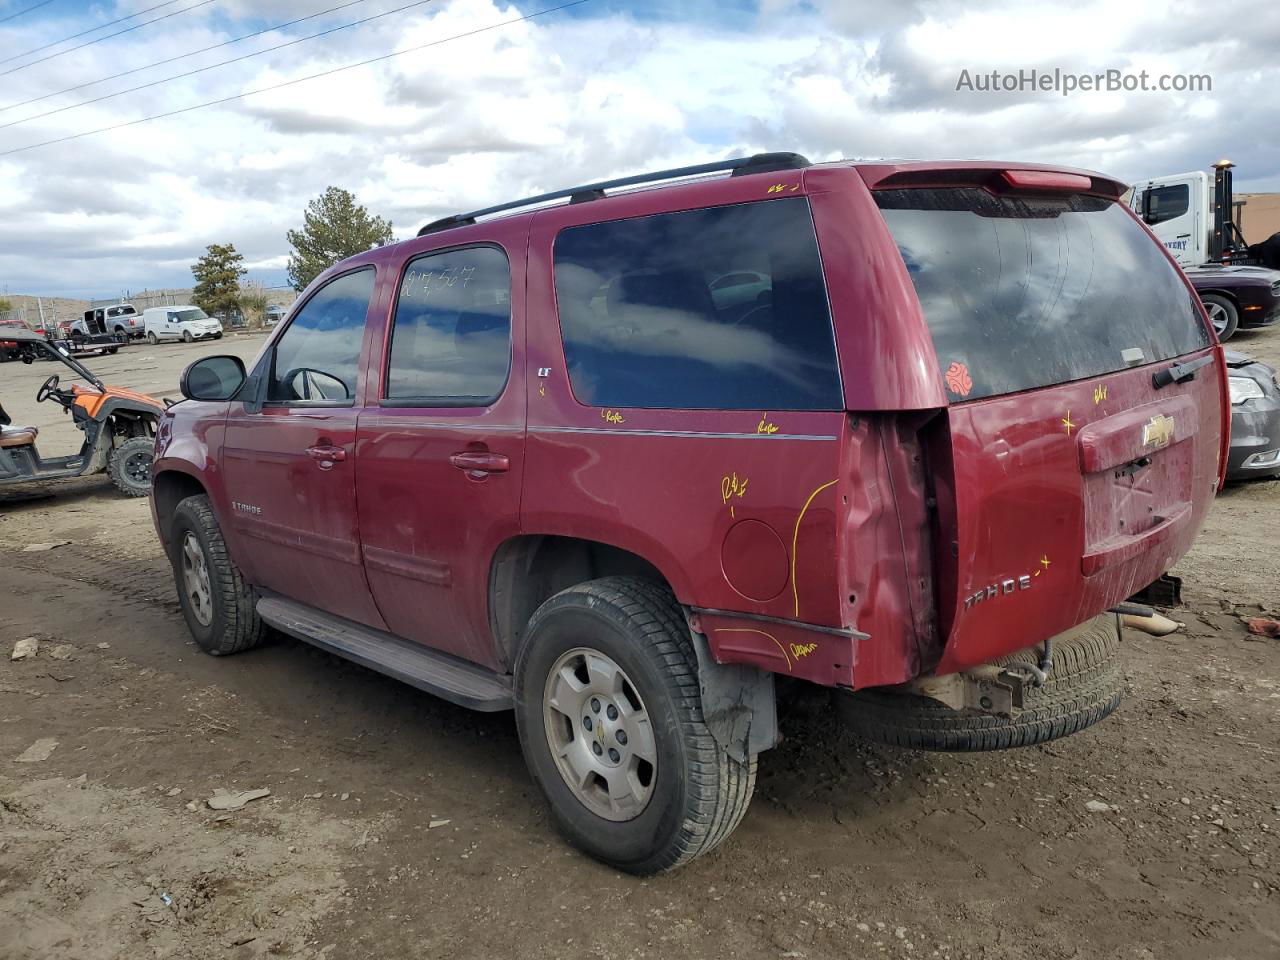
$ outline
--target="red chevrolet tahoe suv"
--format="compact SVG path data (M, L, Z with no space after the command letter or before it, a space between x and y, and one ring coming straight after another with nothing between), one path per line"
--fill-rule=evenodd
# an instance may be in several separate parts
M758 753L776 744L775 675L836 688L858 730L888 742L937 749L986 749L1035 743L1078 730L1110 713L1120 696L1116 605L1163 574L1188 548L1220 483L1227 432L1223 357L1193 289L1152 235L1118 199L1124 185L1095 173L996 163L809 163L795 154L767 154L576 188L433 222L412 239L345 259L314 280L248 370L233 356L194 362L158 432L152 506L193 637L212 655L249 649L272 627L470 708L514 711L526 762L566 836L590 854L636 874L665 870L711 849L733 832L751 799Z

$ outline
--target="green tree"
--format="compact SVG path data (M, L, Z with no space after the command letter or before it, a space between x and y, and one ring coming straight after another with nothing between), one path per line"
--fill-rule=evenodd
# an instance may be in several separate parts
M241 292L238 303L242 313L250 327L262 327L263 318L269 302L265 290L259 285L251 284Z
M196 281L192 296L192 301L210 315L223 314L236 308L240 297L240 279L246 272L242 265L244 257L236 251L233 244L212 244L207 247L207 252L190 268Z
M310 202L304 214L303 230L288 230L287 239L293 249L288 262L288 277L295 290L301 291L317 276L338 261L392 241L392 223L380 217L370 215L365 207L358 204L353 194L341 188L331 186Z
M0 318L5 317L12 309L12 303L7 297L0 297Z

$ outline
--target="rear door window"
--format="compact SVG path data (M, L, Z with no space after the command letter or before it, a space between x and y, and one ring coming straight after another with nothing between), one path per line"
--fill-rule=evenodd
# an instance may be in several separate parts
M1162 361L1210 345L1193 297L1159 245L1116 202L1088 196L1042 197L996 196L977 188L879 190L874 195L908 270L928 324L945 381L953 399L968 399L1009 393L1101 375L1132 365Z
M843 407L830 313L816 239L807 201L800 197L597 223L564 229L554 246L555 285L567 366L575 397L587 405L651 408L798 410L835 410Z
M504 251L494 247L474 247L426 255L411 261L402 280L396 306L386 382L386 405L486 405L499 397L507 381L511 354L511 292L509 264Z

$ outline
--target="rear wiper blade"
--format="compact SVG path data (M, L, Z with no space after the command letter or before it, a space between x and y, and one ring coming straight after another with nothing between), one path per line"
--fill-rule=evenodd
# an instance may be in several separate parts
M1153 388L1158 389L1173 383L1181 383L1194 379L1196 371L1212 362L1214 358L1210 355L1180 364L1175 364L1163 370L1158 371L1152 375Z

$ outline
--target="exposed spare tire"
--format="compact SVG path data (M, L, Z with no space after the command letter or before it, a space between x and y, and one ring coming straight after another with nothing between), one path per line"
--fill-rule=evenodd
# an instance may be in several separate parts
M976 710L956 710L925 696L873 689L839 696L841 718L854 732L870 740L888 745L936 751L983 751L1034 745L1075 733L1108 716L1119 704L1123 691L1118 620L1115 614L1103 614L1053 639L1053 668L1042 687L1025 685L1023 707L1016 717L1004 717ZM1038 664L1042 649L1036 646L993 661L997 665Z

